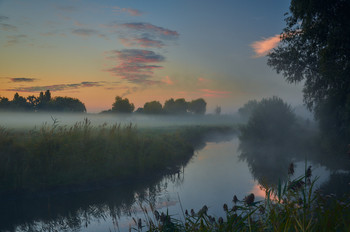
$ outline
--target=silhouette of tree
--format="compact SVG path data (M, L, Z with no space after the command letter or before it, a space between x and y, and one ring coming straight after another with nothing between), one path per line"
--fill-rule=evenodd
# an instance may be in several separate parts
M241 127L241 139L248 139L257 143L264 141L265 139L271 141L273 146L275 142L279 144L283 144L283 142L289 141L289 137L295 131L293 130L296 121L296 117L294 113L289 105L283 102L283 100L277 97L274 97L266 99L262 99L257 105L253 111L249 119L247 124Z
M46 111L50 110L50 105L51 95L50 90L47 90L45 93L41 92L40 93L38 98L37 99L37 103L36 107L38 111Z
M137 113L143 113L144 112L144 108L140 107L134 112Z
M52 98L49 89L45 93L41 92L38 97L32 95L25 98L16 93L12 101L10 101L6 98L0 96L0 110L21 111L50 111L73 112L86 112L85 105L78 99L67 97L58 97Z
M350 45L350 1L338 0L324 0L320 1L312 0L292 0L290 7L290 14L285 19L286 25L281 36L281 44L268 55L268 65L274 68L278 73L282 73L288 82L293 83L304 81L304 100L308 108L315 112L316 119L319 120L321 128L325 135L337 135L342 138L350 139Z
M193 113L196 114L205 114L206 110L206 106L207 104L203 98L198 98L200 99L192 100L192 101L188 103L188 111Z
M112 106L112 112L119 113L132 113L134 109L134 104L129 102L129 100L127 98L123 99L122 97L118 96L116 96L115 101Z
M86 109L84 104L79 100L74 98L66 97L56 97L50 101L49 108L50 111L69 112L86 112Z
M10 106L11 110L18 111L27 111L32 110L31 106L24 97L21 96L17 93L15 93L12 102L11 100Z
M241 151L240 158L247 162L254 178L258 179L261 184L268 183L271 185L276 185L279 179L287 176L288 165L291 161L292 155L296 153L299 154L300 143L296 132L297 130L296 116L291 109L290 105L283 102L283 100L277 97L271 97L273 98L264 99L257 103L251 114L247 123L241 127L241 133L239 137L240 141L240 149ZM279 172L279 176L275 174Z
M187 112L188 106L188 102L186 102L184 98L176 99L175 102L173 98L169 99L170 100L165 101L164 107L164 111L168 114L186 114Z
M37 107L38 101L38 99L33 95L30 96L29 97L28 95L27 100L30 105L32 109L33 110L35 111Z
M252 113L257 106L258 106L258 102L255 100L250 100L245 104L244 105L244 106L238 109L238 113L242 116L248 119L252 114Z
M157 101L151 101L153 102L148 102L144 104L143 113L148 114L159 114L163 113L163 109L161 103Z
M214 111L216 115L220 115L221 111L221 107L220 106L216 106L216 107Z
M8 98L4 97L0 97L0 110L9 110L10 106L10 102Z

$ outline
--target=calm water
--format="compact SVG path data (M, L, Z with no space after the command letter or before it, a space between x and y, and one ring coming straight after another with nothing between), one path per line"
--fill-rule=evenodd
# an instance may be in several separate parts
M209 209L208 213L217 216L223 216L222 204L227 203L230 207L234 193L240 199L252 192L258 198L264 198L264 192L259 187L258 181L266 177L259 176L259 167L243 158L239 149L240 140L236 137L230 137L217 142L207 142L204 148L196 151L190 162L177 174L136 181L98 190L65 194L59 196L45 197L38 199L27 199L8 201L1 205L0 231L116 231L128 231L129 225L133 223L132 217L136 218L145 218L140 209L140 203L146 207L152 202L159 211L166 212L179 218L183 218L181 208L198 210L205 204ZM320 176L319 185L330 181L330 175L336 172L313 161L313 176ZM304 163L291 157L283 162L292 161L296 162L296 177L304 172ZM268 164L264 164L276 177L281 167L275 165L269 167ZM267 176L266 179L274 179Z

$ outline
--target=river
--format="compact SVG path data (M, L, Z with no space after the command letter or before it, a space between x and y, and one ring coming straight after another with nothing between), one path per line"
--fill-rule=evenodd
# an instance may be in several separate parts
M258 179L261 179L252 168L254 167L242 158L239 148L240 141L236 136L232 136L214 141L207 142L204 147L196 151L189 163L178 173L171 175L156 177L152 179L128 182L115 186L109 186L105 188L91 191L61 194L54 196L29 199L14 199L2 203L0 214L0 231L115 231L128 231L130 226L136 228L132 218L146 218L141 209L141 205L149 210L151 204L160 212L166 212L183 220L183 211L193 209L197 212L204 205L209 206L208 214L219 217L225 215L222 207L224 203L231 205L233 196L237 195L238 199L243 199L247 194L254 193L256 199L262 199L265 193L260 187ZM313 175L319 177L318 186L330 180L331 171L327 168L316 163L308 163L312 165ZM296 176L301 175L305 169L304 162L296 161Z

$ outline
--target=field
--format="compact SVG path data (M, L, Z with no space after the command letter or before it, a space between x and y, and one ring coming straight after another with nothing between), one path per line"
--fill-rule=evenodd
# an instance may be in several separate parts
M1 128L0 133L0 184L1 194L26 193L42 191L53 191L59 188L72 188L86 184L98 184L103 181L113 181L177 170L190 159L196 146L200 146L204 135L214 132L228 133L232 131L232 127L218 126L182 126L162 128L145 128L139 129L131 123L124 125L119 124L94 126L86 119L71 126L61 126L56 121L51 125L46 124L38 128L30 130L12 130Z

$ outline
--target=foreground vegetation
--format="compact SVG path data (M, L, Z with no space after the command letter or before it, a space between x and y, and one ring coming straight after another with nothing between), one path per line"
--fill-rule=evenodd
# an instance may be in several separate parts
M227 131L231 128L211 126L185 127L171 130L151 129L138 130L133 124L123 126L119 124L111 126L104 125L96 127L92 126L89 120L85 120L70 127L58 125L55 121L53 125L45 125L40 128L29 131L10 131L3 128L0 131L0 194L28 191L49 190L59 187L67 187L88 183L95 183L106 180L118 180L130 178L136 178L163 172L170 169L178 168L189 160L193 153L195 146L200 143L202 136L211 131Z
M208 207L204 205L198 212L185 210L183 213L184 220L172 216L167 213L159 213L151 204L150 207L153 213L149 214L145 206L141 206L144 212L145 219L134 219L135 225L135 230L142 231L144 227L148 231L350 231L350 200L349 195L337 200L334 195L324 195L319 191L314 191L314 186L317 178L311 180L311 176L312 172L311 167L305 168L305 175L291 179L294 172L294 165L292 162L288 170L289 176L288 180L283 184L280 182L276 188L262 187L265 190L266 196L264 200L256 201L253 193L240 200L234 195L232 207L224 204L225 217L221 217L217 218L208 214Z

